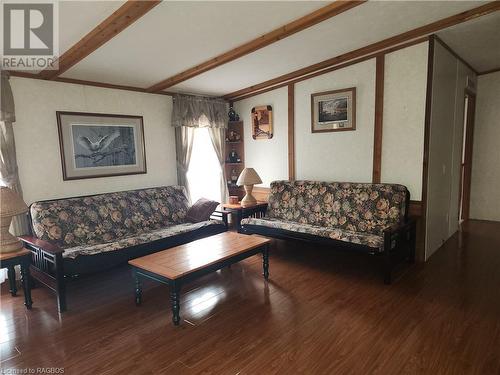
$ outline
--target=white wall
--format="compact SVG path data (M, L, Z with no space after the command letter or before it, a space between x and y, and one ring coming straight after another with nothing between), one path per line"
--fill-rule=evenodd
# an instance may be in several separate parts
M298 83L295 87L295 142L296 178L301 179L356 181L370 182L372 178L375 88L375 59L351 66ZM422 168L428 43L424 42L386 55L385 71L383 137L382 158L382 182L401 183L408 186L413 200L421 200ZM245 123L245 156L247 166L253 166L261 176L266 187L272 180L288 178L287 124L288 120L287 87L235 102L235 108ZM311 133L311 93L353 87L357 87L357 98L356 131L327 133ZM251 127L250 112L252 107L265 104L273 104L275 132L273 139L256 141L251 138Z
M295 89L295 141L296 175L297 179L311 179L329 181L341 181L370 182L372 178L374 126L375 82L375 58L367 61L325 74L296 84ZM319 133L311 133L311 94L319 92L342 89L356 86L356 131L350 131Z
M476 112L474 134L470 212L470 217L476 219L500 221L500 72L479 76L476 103Z
M273 180L288 179L288 95L287 86L243 100L234 103L234 108L244 123L245 166L254 168L262 179L263 184L257 186L268 187ZM262 139L254 140L252 137L252 130L251 111L254 106L271 105L273 109L273 138L269 139Z
M461 62L437 41L435 45L432 91L432 102L429 141L426 232L426 259L432 255L446 240L458 230L458 215L460 172L460 161L462 149L463 131L463 115L466 80L467 75L474 76Z
M172 105L172 97L126 91L63 83L12 77L11 82L16 108L16 121L14 129L20 178L24 194L24 200L28 203L38 200L90 194L164 185L177 184L174 129L170 126ZM56 111L75 111L119 114L140 115L144 116L144 129L147 165L147 174L67 181L63 181L57 128Z
M428 41L390 53L385 56L384 93L383 129L381 172L381 181L389 183L402 183L408 187L412 200L421 200L422 188L422 176L424 137L425 109L427 74Z

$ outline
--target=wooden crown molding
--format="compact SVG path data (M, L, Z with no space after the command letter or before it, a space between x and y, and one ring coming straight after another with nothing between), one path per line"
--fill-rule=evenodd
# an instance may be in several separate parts
M337 56L309 66L280 76L246 88L224 95L224 99L229 100L234 100L244 95L286 82L311 73L372 53L418 38L429 35L442 29L492 13L500 10L500 1L494 1L464 12L459 13L431 23L380 41Z
M40 78L52 80L69 69L122 31L140 18L161 2L161 0L129 0L113 13L68 50L58 59L59 70L45 70L39 73Z
M173 86L222 65L262 48L287 37L310 27L364 3L367 0L349 0L347 1L336 1L313 12L263 35L231 50L206 61L166 79L148 88L149 92L157 92Z
M74 84L90 86L97 87L114 89L152 94L154 94L147 91L146 89L132 86L120 85L106 83L75 79L59 77L55 77L50 81L58 82ZM47 80L47 79L40 77L39 74L35 74L22 71L13 71L9 71L11 76L25 78L43 80ZM172 96L176 93L171 92L164 91L157 93L163 95Z

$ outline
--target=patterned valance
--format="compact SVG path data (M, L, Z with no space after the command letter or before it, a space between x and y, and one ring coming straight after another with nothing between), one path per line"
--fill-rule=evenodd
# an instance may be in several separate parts
M228 105L224 100L220 99L209 98L196 96L192 96L176 94L173 99L172 126L177 127L185 126L190 127L226 128L228 120Z

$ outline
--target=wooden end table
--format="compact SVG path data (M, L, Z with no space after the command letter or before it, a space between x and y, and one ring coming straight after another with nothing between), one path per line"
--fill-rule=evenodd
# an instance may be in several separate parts
M269 244L271 240L255 235L245 235L231 232L222 233L131 260L127 262L132 266L133 274L135 278L135 305L140 305L142 301L142 289L141 278L147 278L170 286L170 299L174 325L180 325L180 304L179 297L181 286L188 282L262 252L263 260L263 274L266 281L269 276Z
M15 271L14 267L20 264L21 272L21 281L24 293L25 301L25 305L27 309L31 309L32 305L30 278L30 273L29 269L31 262L32 252L24 248L17 251L5 253L0 253L0 268L7 268L8 272L9 286L10 292L12 296L16 296L17 292Z
M222 209L227 212L231 213L234 224L239 233L241 229L241 219L248 217L254 217L257 213L259 216L261 212L261 208L267 206L269 203L262 201L258 201L257 204L245 207L241 206L241 203L235 204L222 204Z

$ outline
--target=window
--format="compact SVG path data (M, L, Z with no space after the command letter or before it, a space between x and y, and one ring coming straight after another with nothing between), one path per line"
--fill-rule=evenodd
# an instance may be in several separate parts
M187 174L192 203L194 203L201 197L220 202L221 198L221 168L216 154L210 138L208 128L196 128L194 137L191 158Z

